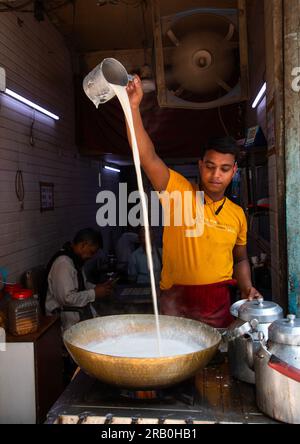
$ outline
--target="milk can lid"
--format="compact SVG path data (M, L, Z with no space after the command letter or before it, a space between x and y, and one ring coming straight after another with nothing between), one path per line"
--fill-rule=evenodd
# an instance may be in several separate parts
M283 317L283 311L281 307L277 304L270 301L265 301L262 297L251 301L248 301L241 305L238 310L238 317L243 320L247 322L251 321L253 319L257 319L261 323L271 323Z
M247 302L247 299L242 299L232 304L230 308L230 312L232 316L237 318L238 316L238 311L241 306L242 305Z
M298 318L294 315L288 315L286 319L281 319L276 321L269 326L269 332L268 336L270 341L282 344L300 346L300 318Z

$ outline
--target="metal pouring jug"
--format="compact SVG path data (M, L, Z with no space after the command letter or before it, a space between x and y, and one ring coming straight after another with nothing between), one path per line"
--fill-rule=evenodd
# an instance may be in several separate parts
M85 93L98 109L99 104L102 104L108 101L116 95L113 89L109 84L112 84L126 87L129 81L133 80L133 76L129 75L124 66L120 62L113 58L105 58L102 62L93 69L83 80L83 88Z

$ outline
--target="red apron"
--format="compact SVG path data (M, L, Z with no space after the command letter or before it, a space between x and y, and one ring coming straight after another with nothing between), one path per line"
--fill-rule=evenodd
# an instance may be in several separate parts
M164 315L183 317L198 320L206 323L216 328L227 328L234 319L230 313L230 308L231 304L230 293L231 288L236 286L236 280L230 280L219 283L207 285L191 286L175 285L170 289L161 292L160 301L160 313Z

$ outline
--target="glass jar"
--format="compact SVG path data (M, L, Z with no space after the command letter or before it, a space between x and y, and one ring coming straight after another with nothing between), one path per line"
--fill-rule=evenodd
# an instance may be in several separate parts
M9 302L8 310L9 330L11 334L16 336L29 334L37 331L39 324L39 305L37 300L33 298L33 290L23 289L22 290L18 290L12 293L11 298Z
M22 289L22 286L19 284L6 284L4 288L0 293L0 327L4 328L6 330L8 327L8 308L9 302L13 293Z

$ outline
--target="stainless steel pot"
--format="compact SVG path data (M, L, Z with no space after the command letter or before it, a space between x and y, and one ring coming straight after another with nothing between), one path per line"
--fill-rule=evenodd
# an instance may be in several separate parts
M296 319L294 315L289 315L286 319L275 321L269 328L269 339L267 343L263 337L260 338L260 346L254 357L254 366L256 377L256 394L258 407L266 414L280 421L293 424L300 424L300 319Z
M228 352L230 372L233 376L242 381L253 384L255 383L255 374L253 368L253 355L258 349L260 344L259 339L259 334L263 333L266 338L268 337L268 327L275 321L283 317L283 312L281 307L274 302L266 301L262 298L251 301L244 300L236 302L231 308L231 314L237 318L230 326L227 333L228 343Z

